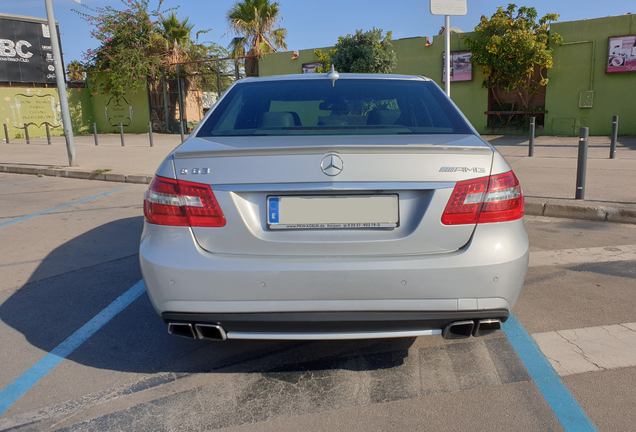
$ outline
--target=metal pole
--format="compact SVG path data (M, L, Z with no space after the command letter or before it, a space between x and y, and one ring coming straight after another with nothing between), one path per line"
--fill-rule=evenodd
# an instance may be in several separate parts
M446 94L450 99L450 63L451 65L450 58L451 54L450 49L450 16L446 14L445 19L445 86Z
M149 133L150 147L153 147L153 137L152 122L149 122Z
M182 115L180 115L181 121L181 122L187 134L187 108L186 104L187 92L185 84L185 80L184 80L182 81L181 82L181 91L182 109L183 107Z
M9 145L9 138L7 126L8 125L4 124L4 131L7 145L8 143Z
M530 125L529 146L529 152L528 156L533 158L534 153L534 149L535 129L535 117L531 117L530 121Z
M585 127L580 127L579 146L577 166L576 194L575 199L584 199L585 194L586 171L589 128Z
M53 9L51 0L45 0L50 36L53 52L55 73L62 115L63 128L66 140L68 158L69 162L69 166L77 166L73 134L69 108L63 71L62 57L55 22Z
M181 124L180 128L182 136L182 142L184 141L183 138L183 104L182 97L181 84L180 71L180 67L177 63L177 76L178 92L179 114L179 123Z
M616 148L618 129L619 116L613 116L612 125L612 127L611 146L609 159L615 159L616 153Z
M30 137L29 139L28 129L29 123L26 123L24 126L25 131L26 143L29 144L30 144Z
M221 69L220 62L220 61L217 57L217 81L218 97L220 100L222 92L221 72L220 67Z
M169 119L169 104L167 86L166 78L165 73L165 67L162 67L162 77L163 93L164 105L166 125L166 130L167 132L171 132L170 124Z
M93 128L94 136L95 146L98 146L98 137L96 123L93 124Z
M48 145L51 145L51 138L49 124L47 123L45 123L46 130L47 140Z
M124 141L124 135L123 124L124 123L120 122L120 130L121 146L123 147L125 146Z
M185 141L184 134L183 122L181 120L179 123L180 128L181 142L182 144Z

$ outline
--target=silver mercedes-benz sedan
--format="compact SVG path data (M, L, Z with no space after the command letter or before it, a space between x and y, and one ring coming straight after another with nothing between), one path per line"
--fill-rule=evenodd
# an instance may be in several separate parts
M311 340L404 337L440 334L447 338L478 336L498 330L519 297L528 266L528 241L523 222L524 198L519 182L502 156L477 133L453 103L433 81L419 76L339 74L333 71L328 74L300 75L239 80L223 95L188 139L168 156L157 171L144 200L145 223L140 246L141 269L150 299L173 335L210 340L241 339Z

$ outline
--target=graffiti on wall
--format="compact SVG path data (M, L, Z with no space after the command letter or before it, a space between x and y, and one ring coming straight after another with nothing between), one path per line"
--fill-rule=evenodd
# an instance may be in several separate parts
M111 97L106 104L104 110L105 118L111 126L119 126L120 122L124 126L129 126L133 120L133 107L127 100L125 97Z
M0 98L0 123L6 124L8 128L17 129L22 129L26 125L33 125L38 127L42 127L47 124L52 128L62 128L61 112L58 95L54 90L37 88L31 89L19 88L21 89L4 89Z

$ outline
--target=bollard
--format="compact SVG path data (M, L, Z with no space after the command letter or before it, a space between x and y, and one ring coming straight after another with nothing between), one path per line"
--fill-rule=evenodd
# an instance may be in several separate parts
M152 122L149 122L149 133L150 147L153 147L153 137Z
M28 132L28 125L29 125L28 123L24 125L25 133L26 143L29 144L30 144L30 140Z
M183 121L181 119L179 122L180 126L181 142L182 144L185 140L184 135Z
M98 139L96 123L93 124L93 128L94 136L95 146L98 146Z
M585 127L581 127L580 130L577 169L576 192L575 199L584 199L585 194L586 171L589 128Z
M619 116L613 116L612 125L612 130L611 143L610 154L609 158L611 159L615 159L616 153L616 146L618 130L618 126Z
M9 145L9 140L8 129L6 124L4 124L4 131L7 145L8 143Z
M529 144L529 151L528 155L529 157L533 157L534 153L534 149L535 129L535 117L531 117L530 122Z
M120 128L121 146L123 147L125 146L124 141L124 135L123 124L124 123L120 122Z
M45 123L46 129L47 141L48 145L51 145L51 138L49 124L47 123Z

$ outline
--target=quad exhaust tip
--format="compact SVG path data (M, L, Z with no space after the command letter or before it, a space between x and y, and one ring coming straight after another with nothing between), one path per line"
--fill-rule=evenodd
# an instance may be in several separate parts
M476 337L489 335L501 329L501 319L480 319L475 321L471 320L453 322L449 324L443 329L442 334L443 338L448 339L461 339L470 337L472 335Z
M476 321L476 323L474 331L473 336L477 337L480 336L485 336L493 333L501 329L501 319L482 319Z
M223 341L227 339L227 334L221 325L211 324L178 323L172 322L168 324L168 333L174 335L190 339L194 339L218 341Z
M224 341L227 339L227 335L224 329L220 325L212 324L195 324L196 333L199 339L204 340L220 341Z
M168 323L168 333L174 335L190 339L197 339L192 324L188 323Z
M470 337L473 332L473 329L475 325L474 321L470 320L462 321L453 322L447 325L443 330L442 335L444 339L461 339Z

